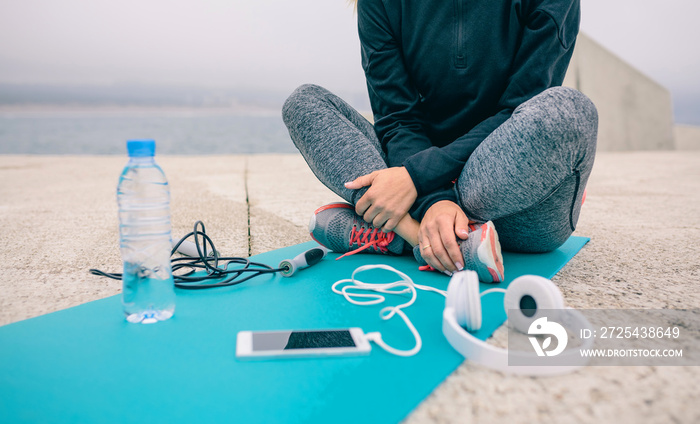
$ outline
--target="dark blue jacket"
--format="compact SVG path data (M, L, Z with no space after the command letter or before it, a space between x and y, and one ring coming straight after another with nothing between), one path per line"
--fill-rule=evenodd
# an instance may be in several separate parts
M412 217L420 220L431 205L440 200L457 200L451 182L458 178L469 156L490 133L510 117L517 106L550 87L562 84L572 53L579 27L580 15L580 0L358 0L358 23L362 57L377 134L388 157L389 166L406 166L420 196L411 210Z

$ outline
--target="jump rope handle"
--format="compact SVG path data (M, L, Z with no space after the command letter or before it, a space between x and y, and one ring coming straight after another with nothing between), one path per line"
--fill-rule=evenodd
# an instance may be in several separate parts
M308 250L298 255L294 258L281 261L278 267L282 276L286 277L290 277L296 273L297 271L313 265L321 261L325 257L329 250L322 246L318 246Z
M319 262L325 257L329 250L322 246L318 246L308 250L296 256L295 258L283 260L279 265L281 275L285 277L290 277L296 273L297 271L313 265ZM178 252L184 255L192 257L200 257L196 246L193 242L185 240L181 242L177 249ZM214 252L210 252L209 255L212 256Z

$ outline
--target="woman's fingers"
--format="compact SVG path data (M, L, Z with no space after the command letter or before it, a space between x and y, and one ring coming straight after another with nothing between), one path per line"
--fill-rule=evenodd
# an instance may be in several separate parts
M370 220L364 217L365 221L366 221L371 223L374 228L379 229L383 229L388 219L385 213L378 213Z
M466 215L461 210L456 214L455 219L454 232L459 239L466 240L468 237L468 226L470 222Z
M392 217L385 222L382 228L383 232L390 232L394 230L398 224L398 222L404 217Z
M374 176L372 175L375 173L371 173L359 177L352 181L348 182L344 184L346 188L351 189L359 189L363 187L371 185Z
M437 270L452 272L464 269L464 260L458 238L463 240L468 237L468 227L469 221L464 212L456 203L447 200L437 202L428 209L421 223L419 237L424 248L426 244L430 244L430 252L422 249L422 255L428 264Z
M357 202L355 206L355 211L359 216L363 216L364 217L365 215L369 210L372 205L370 197L365 194L365 195L360 198ZM365 220L367 220L366 217Z
M431 266L437 270L444 272L446 271L450 273L455 271L457 268L451 258L445 246L442 238L439 233L424 236L423 241L421 244L421 254L424 260Z
M438 236L432 239L431 242L432 251L437 261L439 261L440 265L443 271L454 272L456 269L453 262L451 260L448 252L443 243L443 238Z
M441 229L441 239L448 256L451 266L447 268L452 272L462 270L464 261L459 244L458 244L452 227L451 225Z
M440 261L436 257L433 252L433 247L430 242L427 236L420 245L421 251L421 255L425 262L433 268L441 272L445 272L446 270Z

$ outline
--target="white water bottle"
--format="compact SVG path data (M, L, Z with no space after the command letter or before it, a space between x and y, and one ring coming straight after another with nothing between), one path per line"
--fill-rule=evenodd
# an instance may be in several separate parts
M120 248L124 265L122 278L123 286L123 295L122 302L127 321L135 323L153 323L169 319L175 312L175 296L170 257L171 247L170 198L169 187L163 171L154 161L155 147L155 140L128 140L127 145L129 160L120 177L117 189L120 229Z

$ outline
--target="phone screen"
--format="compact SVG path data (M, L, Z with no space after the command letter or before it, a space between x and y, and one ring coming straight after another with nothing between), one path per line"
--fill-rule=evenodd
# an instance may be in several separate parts
M292 350L296 349L333 348L354 348L356 345L349 330L325 330L321 331L290 331L268 332L252 333L252 352L273 351Z

